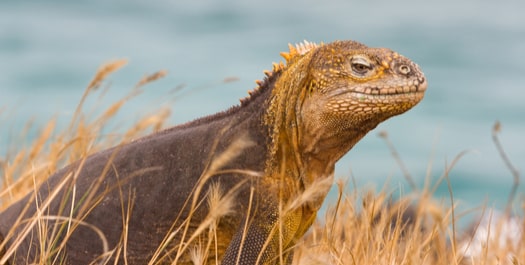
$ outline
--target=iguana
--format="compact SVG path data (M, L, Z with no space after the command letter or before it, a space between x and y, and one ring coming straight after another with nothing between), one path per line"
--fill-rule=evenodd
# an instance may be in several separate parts
M281 54L287 62L273 64L273 71L266 71L266 76L242 103L226 111L192 121L92 155L57 172L37 190L0 214L0 233L5 239L5 256L13 265L37 262L44 251L52 251L45 262L56 261L61 264L88 264L94 261L123 264L162 264L202 262L208 264L290 264L294 245L312 224L332 182L335 163L367 133L384 120L407 111L421 101L427 86L426 78L414 62L386 48L371 48L354 41L337 41L329 44L303 43L289 47L289 52Z

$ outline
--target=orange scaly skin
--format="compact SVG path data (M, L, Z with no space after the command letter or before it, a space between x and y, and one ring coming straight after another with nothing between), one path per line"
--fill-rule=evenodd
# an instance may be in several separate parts
M335 163L367 133L384 120L407 111L421 101L427 86L426 79L415 63L389 49L368 47L352 40L318 45L306 42L290 48L289 53L283 53L286 63L274 64L274 68L240 105L223 112L196 120L93 155L57 172L40 188L0 214L0 238L5 237L6 259L16 264L38 262L42 251L68 240L58 254L65 264L88 264L95 259L121 264L146 264L155 258L155 264L192 264L190 252L198 248L205 248L203 259L209 264L272 264L289 263L292 259L294 245L310 227L331 185ZM225 197L232 196L231 205L219 215L209 201L213 190L219 190ZM18 216L27 221L42 212L53 217L45 219L49 226L47 234L38 227L23 230L30 222L17 222ZM213 161L223 159L220 155L233 146L237 149L215 169ZM63 220L72 217L74 230L53 229L54 225L64 227ZM122 246L124 223L127 229L125 252L107 253ZM44 201L61 185L65 188L50 202ZM129 216L121 216L125 205L130 205ZM73 198L92 198L89 202L78 202ZM70 172L76 177L63 182ZM105 236L105 244L101 244L100 233ZM20 236L21 244L12 245ZM215 218L213 222L205 223L211 216ZM208 175L210 167L217 171ZM250 139L239 144L238 139ZM41 244L55 240L59 243ZM205 230L198 226L207 223ZM37 209L45 204L47 209Z

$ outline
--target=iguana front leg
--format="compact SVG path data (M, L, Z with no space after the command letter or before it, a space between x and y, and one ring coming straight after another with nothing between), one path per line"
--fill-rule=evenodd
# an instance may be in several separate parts
M302 209L297 209L288 213L279 215L278 207L264 207L266 208L251 215L247 215L244 219L228 247L222 261L222 265L253 264L281 264L281 260L286 264L291 264L293 256L291 249L295 243L298 230L303 226L303 213Z

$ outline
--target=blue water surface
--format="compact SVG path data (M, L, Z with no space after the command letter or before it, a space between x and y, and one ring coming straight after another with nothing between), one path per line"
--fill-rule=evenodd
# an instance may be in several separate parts
M461 151L468 151L449 174L455 199L465 207L504 205L513 182L511 174L502 161L491 139L491 129L496 120L502 123L501 141L510 159L521 173L525 168L525 21L523 1L448 0L430 1L405 0L399 1L242 1L238 0L220 1L104 1L100 0L82 1L3 1L0 6L0 153L28 144L18 137L25 124L30 120L39 125L56 116L62 126L70 119L85 88L101 64L117 58L128 58L129 65L110 77L111 89L105 98L106 106L127 93L142 76L165 68L169 73L167 77L149 86L144 93L119 113L119 122L130 125L143 113L168 104L174 113L170 123L176 124L225 109L234 104L255 86L254 80L263 78L262 70L271 68L271 63L280 61L279 52L287 50L287 44L306 40L328 42L341 39L354 39L371 46L388 47L416 61L427 75L429 88L424 101L408 113L385 122L372 132L337 164L336 178L348 179L350 189L352 177L360 187L372 185L380 189L387 181L391 190L410 191L402 171L377 132L386 131L409 171L421 187L427 177L436 181ZM177 99L165 97L169 91L180 86L185 86ZM437 199L449 197L446 185L442 184L435 195ZM224 83L224 78L236 77L239 81ZM525 190L522 184L519 195L523 197Z

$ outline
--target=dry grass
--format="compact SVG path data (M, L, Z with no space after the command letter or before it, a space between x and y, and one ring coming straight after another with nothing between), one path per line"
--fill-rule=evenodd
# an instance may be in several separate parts
M99 89L106 77L126 64L125 60L119 60L103 65L99 70L94 78L86 89L67 128L60 131L56 129L56 120L51 120L40 132L29 148L15 151L17 153L8 153L5 158L1 158L0 161L7 161L0 164L3 173L2 178L0 196L0 210L4 209L13 202L27 194L58 169L64 166L96 152L131 140L162 128L171 111L166 108L157 110L154 115L146 116L139 120L124 135L110 134L103 134L102 131L109 121L113 118L126 102L140 94L144 85L165 75L163 71L145 77L132 89L128 95L109 106L97 117L86 117L83 110L85 99ZM97 109L102 106L95 106Z
M66 129L57 130L55 120L51 120L40 132L29 148L6 154L0 161L7 161L0 164L2 175L0 194L0 211L33 191L54 172L68 164L77 161L81 161L91 154L104 149L126 142L162 128L170 113L169 109L165 108L157 110L154 115L148 115L141 118L128 130L122 134L102 134L104 129L126 102L139 95L146 84L164 76L165 72L161 71L145 77L138 82L127 95L104 109L99 116L87 117L83 108L85 100L98 92L101 97L106 91L99 89L109 75L119 69L127 63L123 59L103 65L99 70L84 92L69 124ZM61 224L56 230L67 229L66 238L78 225L87 226L96 231L100 230L82 222L82 218L74 218L70 216L69 220L60 220L56 218L47 217L43 214L51 199L58 194L60 190L70 188L67 183L79 173L79 169L66 176L46 201L39 208L33 219L25 223L19 220L19 225L24 226L23 233L29 233L32 227L38 227L40 231L47 231L48 221ZM41 255L40 259L47 264L60 264L58 260L50 260L49 256L60 252L62 244L57 247L53 241L60 234L59 230L56 235L40 234L40 238L49 238L49 242L42 244ZM77 198L87 201L94 198ZM101 109L101 106L95 106L94 109ZM103 242L105 237L99 233ZM28 124L27 131L32 126ZM19 234L18 240L23 237ZM108 251L107 247L103 247Z
M413 193L394 201L388 191L374 192L369 190L346 192L342 183L338 183L340 193L336 205L330 207L325 217L318 217L312 228L296 247L293 264L501 264L525 264L525 239L522 232L517 244L507 237L498 236L507 233L504 222L497 223L486 237L477 255L465 257L462 253L463 243L475 245L471 237L458 235L456 226L459 216L453 207L432 200L433 188L429 185L418 191L390 142L387 142L393 153L414 189ZM72 162L83 159L97 151L121 144L162 128L170 113L168 109L161 109L140 119L123 134L102 135L102 130L128 100L139 95L148 83L163 77L166 73L161 71L142 78L128 95L109 106L97 117L87 117L83 109L86 98L98 92L108 75L122 67L126 62L122 60L103 65L85 91L69 125L65 130L57 130L54 119L41 129L38 136L29 147L9 153L0 158L2 177L0 191L0 211L32 191L58 169ZM189 221L180 227L175 227L168 233L149 264L156 264L167 259L165 249L173 238L182 234L185 243L178 245L177 253L189 252L193 264L201 264L209 257L216 257L215 253L209 253L210 248L217 250L217 221L231 210L231 203L235 196L235 191L223 191L220 186L212 186L210 190L202 191L202 185L196 185L194 198L188 198L187 204L193 209L200 203L207 203L213 209L205 220L191 234L188 229ZM82 216L65 218L45 217L43 212L50 200L45 200L33 220L25 224L24 233L28 233L32 227L40 227L39 231L54 231L55 235L41 234L39 238L47 238L48 242L42 242L40 264L61 264L60 253L64 246L63 242L54 242L61 230L65 230L66 238L77 226L86 226L96 232L100 230L82 221ZM238 150L249 145L249 141L241 139L210 163L201 177L201 184L220 171L221 165L234 157ZM126 256L127 225L124 218L122 243L114 250L104 245L105 255L98 260L103 264L106 257ZM316 199L317 193L316 189L308 190L301 196L280 208L284 213L291 212L300 205ZM55 192L67 187L68 178L75 178L78 170L68 175ZM93 201L83 213L87 214L96 204L97 199L88 197L77 200ZM122 205L122 216L128 216L132 209L129 205ZM196 196L202 192L209 194L206 202L198 201ZM448 181L447 177L455 162L446 169L440 181ZM45 229L49 220L59 224L54 230ZM525 231L525 223L522 218L515 223ZM325 190L330 183L319 183L316 187ZM175 264L183 258L178 253L171 262ZM519 183L519 175L512 169L515 183ZM499 145L496 134L499 126L494 129L495 142ZM257 175L257 172L241 172L250 175ZM99 233L100 239L104 242L104 235ZM501 220L510 220L508 214ZM511 165L507 158L503 155L505 162ZM515 198L511 194L509 204ZM129 197L133 194L120 194ZM505 244L499 242L503 237Z

